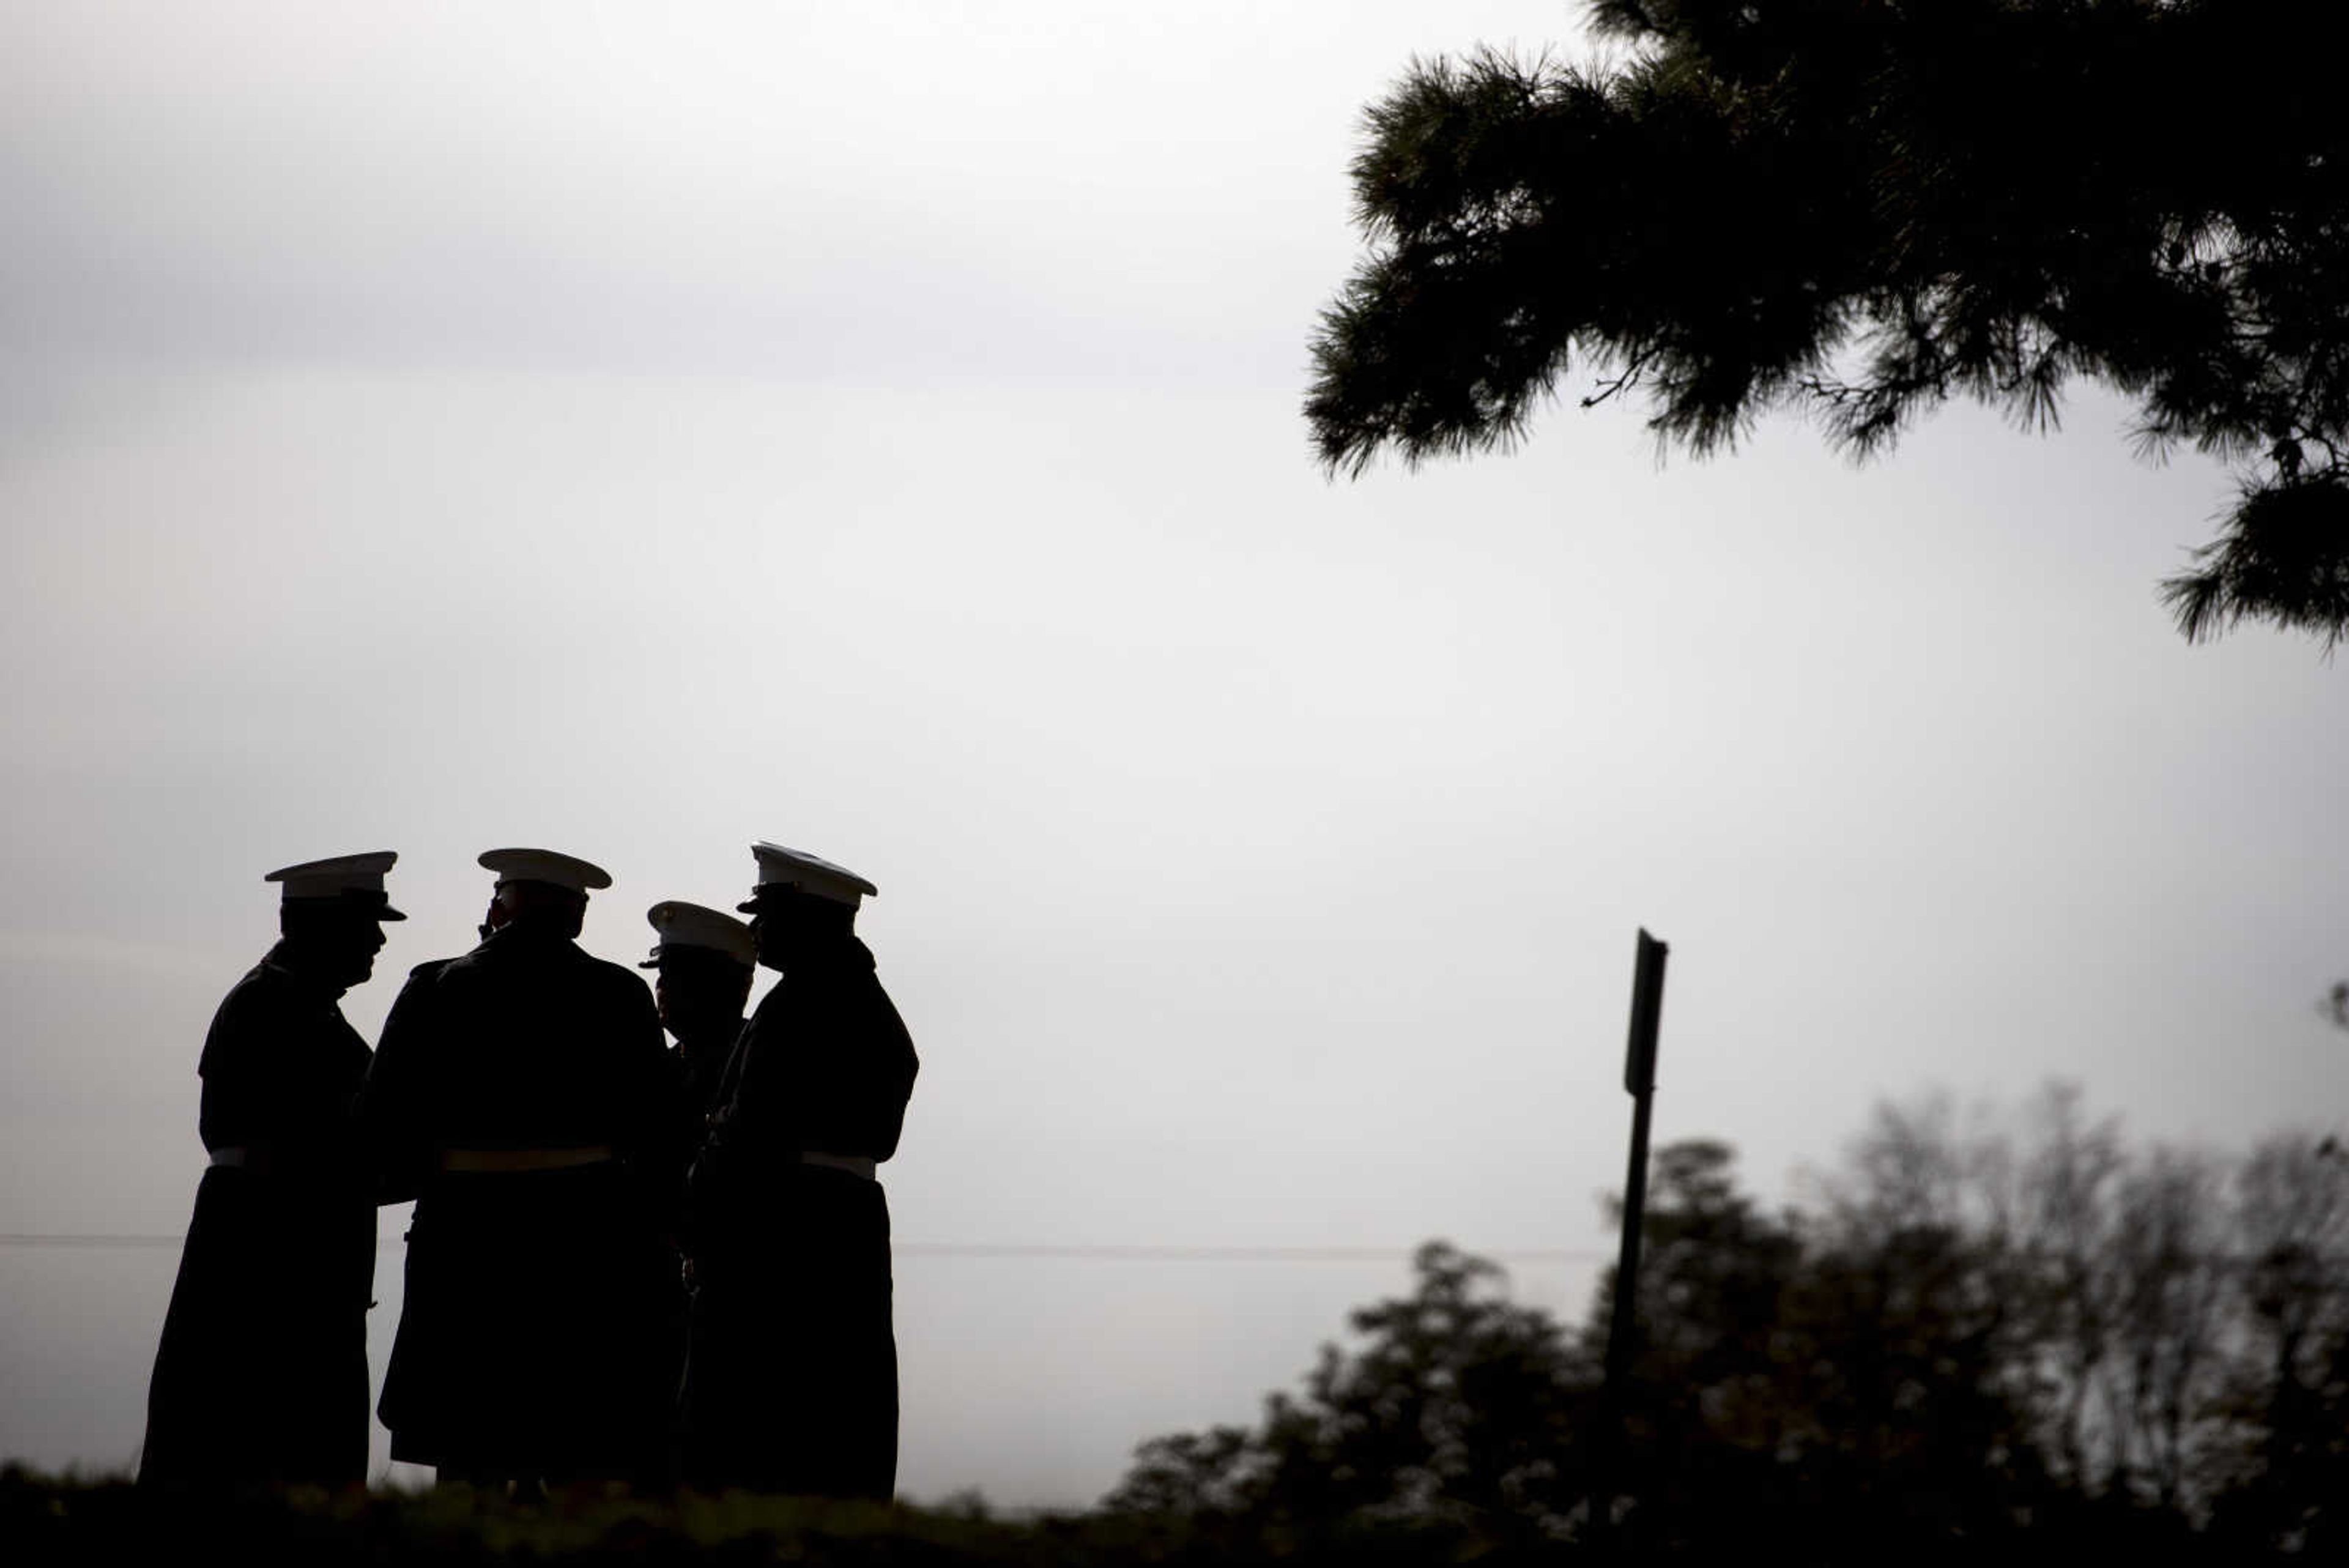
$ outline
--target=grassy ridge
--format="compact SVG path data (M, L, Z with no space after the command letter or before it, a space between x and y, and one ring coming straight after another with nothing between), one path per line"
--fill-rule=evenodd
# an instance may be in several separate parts
M222 1560L231 1568L575 1568L586 1566L746 1568L768 1564L890 1568L1262 1568L1575 1567L1599 1555L1510 1528L1505 1520L1403 1524L1351 1519L1310 1525L1100 1512L1019 1519L991 1518L977 1506L925 1509L747 1496L644 1499L583 1490L526 1504L458 1490L333 1494L313 1490L238 1497L145 1493L126 1482L59 1480L13 1467L0 1471L0 1562L11 1568L171 1568ZM1705 1548L1626 1540L1620 1561L1755 1564L1765 1563L1930 1568L1994 1563L2001 1568L2075 1568L2084 1561L2201 1564L2328 1560L2323 1551L2282 1553L2194 1536L2168 1518L2126 1508L1983 1536L1901 1539L1866 1527L1819 1533L1832 1510L1748 1513Z
M1102 1568L1280 1562L1297 1568L1341 1563L1497 1563L1521 1554L1464 1531L1338 1525L1326 1532L1235 1530L1105 1513L999 1520L975 1508L923 1509L745 1496L646 1499L585 1490L523 1504L460 1490L331 1495L315 1489L243 1496L155 1494L119 1481L63 1480L14 1467L0 1472L0 1560L16 1568L94 1564L172 1565L217 1555L237 1568L401 1568L407 1564L641 1564L728 1568L753 1564L919 1564L926 1568L1016 1568L1042 1563Z

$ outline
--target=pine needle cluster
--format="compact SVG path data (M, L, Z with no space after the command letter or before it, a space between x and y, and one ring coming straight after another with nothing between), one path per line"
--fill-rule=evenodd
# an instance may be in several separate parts
M1637 394L1661 444L1699 455L1732 448L1765 413L1800 411L1855 458L1882 453L1918 419L1955 396L2000 407L2024 430L2050 430L2074 378L2106 384L2137 401L2137 441L2153 457L2183 442L2236 465L2240 489L2216 538L2163 591L2184 633L2199 640L2251 617L2338 641L2349 627L2349 120L2340 109L2333 7L2309 0L1591 0L1591 23L1618 56L1581 67L1488 50L1419 63L1366 114L1366 142L1351 171L1366 255L1319 323L1307 410L1319 456L1333 472L1357 473L1389 450L1409 462L1513 446L1570 370L1592 376L1583 405Z

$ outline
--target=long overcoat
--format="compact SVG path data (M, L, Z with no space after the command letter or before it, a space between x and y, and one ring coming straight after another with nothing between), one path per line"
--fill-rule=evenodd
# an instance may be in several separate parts
M151 1376L140 1481L162 1485L361 1484L369 1449L366 1317L374 1276L375 1199L372 1172L354 1136L353 1104L369 1064L369 1050L336 1005L343 990L288 967L283 943L233 988L216 1012L201 1057L200 1137L215 1161L202 1176Z
M721 1082L709 1135L690 1175L688 1237L697 1277L682 1411L686 1480L699 1487L885 1499L894 1493L899 1412L888 1208L880 1182L843 1164L884 1161L895 1153L919 1061L905 1025L877 978L871 951L853 937L794 959L745 1027Z
M681 1231L687 1176L707 1134L709 1117L716 1109L724 1073L746 1023L739 1018L730 1025L722 1025L707 1037L682 1041L667 1055L673 1109L666 1171L670 1182L672 1228Z
M365 1097L365 1116L389 1168L416 1192L401 1318L379 1407L396 1458L476 1476L644 1479L663 1471L670 1438L673 1358L661 1348L678 1288L675 1258L664 1241L657 1158L676 1113L660 1029L649 991L632 971L593 958L563 938L513 925L492 936L471 953L415 971L388 1020Z
M681 1040L667 1058L673 1109L668 1143L657 1161L647 1161L647 1168L657 1176L664 1205L662 1218L667 1237L682 1265L686 1178L705 1135L721 1075L745 1021L738 1019L701 1038ZM671 1391L672 1409L682 1383L690 1329L690 1299L681 1275L669 1301L669 1315L664 1326L666 1366L664 1384Z

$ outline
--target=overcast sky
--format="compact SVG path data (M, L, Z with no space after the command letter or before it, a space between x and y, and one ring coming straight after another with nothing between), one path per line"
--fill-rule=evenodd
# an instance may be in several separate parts
M1515 455L1332 483L1313 467L1299 410L1312 321L1357 254L1345 177L1362 106L1418 55L1493 41L1580 51L1570 5L1516 3L206 5L0 1L0 1233L176 1235L200 1169L194 1059L212 1008L274 936L274 866L388 846L406 923L346 1012L372 1039L407 966L470 946L494 845L547 845L608 867L585 943L633 962L657 898L732 903L765 836L838 859L880 885L861 922L925 1060L889 1191L896 1224L907 1493L1084 1503L1156 1432L1247 1417L1428 1239L1577 1254L1517 1269L1520 1295L1580 1316L1629 1122L1619 1079L1635 928L1671 943L1656 1137L1723 1136L1770 1198L1854 1132L1873 1100L1933 1086L2011 1099L2063 1075L2144 1136L2235 1147L2276 1126L2336 1124L2349 1054L2311 1004L2349 965L2344 940L2344 677L2312 643L2254 629L2189 649L2155 598L2227 498L2217 470L2131 459L2125 406L2083 392L2048 441L1954 410L1865 471L1781 421L1730 460L1659 464L1633 410L1556 410ZM131 1462L174 1251L0 1245L0 1454L104 1469ZM1385 1248L1362 1263L976 1259L926 1249L990 1245ZM402 1210L385 1215L375 1369L398 1312Z

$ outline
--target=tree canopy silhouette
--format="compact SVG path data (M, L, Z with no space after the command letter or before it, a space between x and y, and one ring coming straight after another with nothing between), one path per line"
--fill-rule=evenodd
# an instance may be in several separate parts
M1554 1517L1578 1495L1563 1482L1576 1428L1575 1411L1596 1397L1597 1364L1578 1356L1549 1315L1506 1300L1496 1266L1436 1241L1417 1250L1413 1295L1372 1303L1349 1315L1363 1344L1353 1355L1326 1345L1299 1399L1280 1392L1268 1397L1261 1431L1230 1426L1155 1438L1140 1446L1134 1468L1106 1501L1112 1511L1190 1517L1268 1517L1302 1524L1350 1515L1398 1521Z
M1577 359L1600 378L1582 403L1643 395L1659 441L1701 454L1729 447L1765 411L1803 410L1856 457L1884 452L1913 420L1957 396L2002 406L2024 428L2052 427L2063 387L2078 376L2136 399L2139 445L2152 456L2184 441L2237 465L2240 490L2218 535L2163 590L2184 634L2199 640L2250 617L2339 641L2349 623L2349 117L2338 112L2328 7L2289 0L1588 0L1593 26L1621 56L1581 69L1490 51L1421 63L1367 112L1368 143L1351 171L1368 254L1320 320L1307 410L1319 453L1331 471L1359 472L1383 449L1411 462L1511 445Z
M1965 1542L1973 1562L1993 1542L2165 1560L2231 1561L2295 1546L2314 1560L2349 1559L2349 1166L2307 1133L2275 1135L2239 1157L2127 1143L2114 1118L2089 1116L2077 1089L2050 1085L2017 1116L1967 1128L1947 1098L1879 1107L1838 1167L1810 1177L1811 1205L1771 1214L1741 1187L1728 1144L1684 1139L1656 1150L1638 1297L1640 1332L1620 1397L1621 1542L1642 1554L1862 1562ZM1299 1390L1268 1396L1260 1420L1147 1441L1106 1509L1178 1521L1227 1545L1348 1521L1464 1532L1491 1547L1583 1538L1613 1289L1602 1276L1578 1330L1510 1299L1496 1268L1444 1243L1419 1251L1411 1293L1356 1310L1348 1343L1326 1347Z

